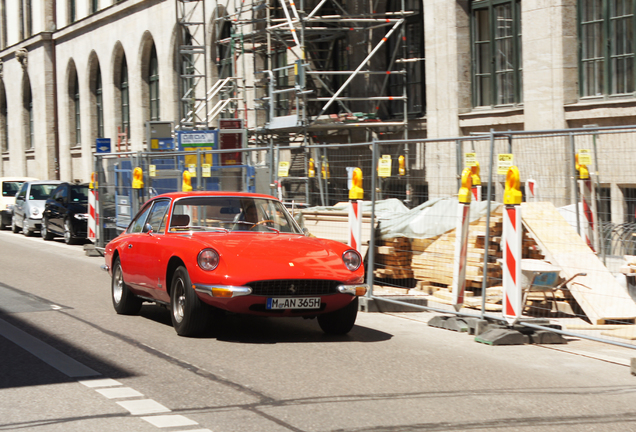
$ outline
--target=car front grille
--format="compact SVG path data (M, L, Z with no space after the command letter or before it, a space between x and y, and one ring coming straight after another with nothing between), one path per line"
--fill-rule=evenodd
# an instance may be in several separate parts
M255 281L245 284L253 289L253 295L272 296L297 296L318 295L333 294L338 292L337 287L341 282L330 280L292 279L288 280L275 280Z

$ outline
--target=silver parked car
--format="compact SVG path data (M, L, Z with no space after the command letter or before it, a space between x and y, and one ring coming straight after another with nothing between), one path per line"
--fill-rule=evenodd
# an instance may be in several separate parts
M29 236L35 231L39 231L41 227L41 221L45 203L51 194L62 181L33 181L25 182L20 189L15 198L15 205L13 210L12 225L12 231L16 233L21 230L24 235Z

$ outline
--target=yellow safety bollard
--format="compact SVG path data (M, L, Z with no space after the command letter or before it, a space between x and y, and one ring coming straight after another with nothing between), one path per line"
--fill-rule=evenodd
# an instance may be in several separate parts
M185 192L189 192L193 190L191 183L191 174L188 169L183 172L182 187L182 191Z
M133 171L133 175L132 186L133 189L142 189L144 185L143 178L143 172L141 168L139 167L135 167Z
M89 190L98 189L98 183L96 179L96 174L97 173L93 172L91 174L91 179L89 183Z
M581 180L585 180L589 179L589 171L586 165L582 164L579 164L579 155L578 152L575 156L575 167L579 174L579 179Z
M349 192L349 200L358 200L363 199L364 191L363 192L362 181L363 177L362 174L362 170L359 168L355 168L352 175L352 184L351 188Z
M520 190L520 178L518 168L515 166L511 166L507 171L505 188L504 195L504 201L503 199L505 205L516 205L521 204L522 200L522 193Z
M399 176L403 176L406 174L405 161L405 157L404 155L400 155L398 159L398 172Z
M315 170L315 162L313 158L311 158L309 159L308 168L308 177L310 178L314 178L316 173Z
M470 167L472 180L472 186L474 186L481 185L480 174L480 167L478 162L474 162L476 164Z
M462 173L461 182L461 186L459 190L458 196L459 202L467 204L471 202L471 194L472 180L471 169L465 168Z

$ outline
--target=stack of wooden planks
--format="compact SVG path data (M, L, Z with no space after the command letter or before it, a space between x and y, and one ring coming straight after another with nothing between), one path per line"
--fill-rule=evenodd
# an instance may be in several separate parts
M413 278L413 272L411 268L411 262L413 253L410 240L405 237L396 237L391 239L378 241L379 245L376 249L375 262L375 266L374 277L382 279L406 279Z

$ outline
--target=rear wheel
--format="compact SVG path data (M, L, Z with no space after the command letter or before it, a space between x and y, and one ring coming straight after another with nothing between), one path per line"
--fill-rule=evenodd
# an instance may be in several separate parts
M142 305L142 300L140 299L132 293L124 281L120 259L116 258L113 265L111 289L112 301L114 308L118 314L133 315L138 313Z
M16 224L15 221L15 217L12 218L11 229L13 233L17 233L21 230L20 229Z
M206 327L209 315L205 304L203 304L192 287L188 272L184 266L180 266L176 270L173 276L171 286L171 315L173 326L178 335L183 336L191 336L202 332Z
M52 234L49 230L48 224L48 220L45 218L42 219L41 232L41 237L45 240L50 241L48 240L53 240L54 236Z
M357 316L358 306L358 296L353 301L343 308L326 314L318 315L317 320L322 330L327 334L340 335L348 333L353 327Z

